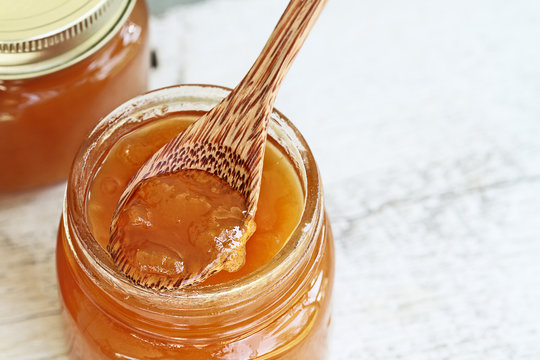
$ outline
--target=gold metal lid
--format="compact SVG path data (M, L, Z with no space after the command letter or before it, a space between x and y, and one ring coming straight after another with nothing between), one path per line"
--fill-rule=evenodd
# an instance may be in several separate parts
M73 64L95 52L113 36L123 24L131 12L136 0L0 0L0 79L17 79L33 77L53 72Z

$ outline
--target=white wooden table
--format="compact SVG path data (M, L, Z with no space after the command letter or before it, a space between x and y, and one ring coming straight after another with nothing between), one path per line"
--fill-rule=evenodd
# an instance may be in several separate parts
M540 359L540 2L533 0L381 0L331 0L289 74L277 101L277 107L293 120L312 146L323 176L336 241L337 259L331 360L410 359ZM0 359L65 359L65 350L58 305L54 257L55 237L63 194L63 184L45 190L0 198ZM159 67L152 72L151 88L180 83L210 83L232 86L238 82L256 56L284 8L286 0L212 0L174 8L152 19L152 43L158 54Z

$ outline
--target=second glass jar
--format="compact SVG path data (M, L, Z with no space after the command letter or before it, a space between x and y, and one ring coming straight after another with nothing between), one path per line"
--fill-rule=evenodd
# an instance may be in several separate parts
M149 65L148 38L148 11L144 0L82 1L78 0L60 3L39 2L31 6L38 8L27 17L35 17L35 23L30 23L18 13L13 14L14 20L5 24L19 24L20 37L16 40L0 38L0 193L21 190L56 182L65 178L77 150L87 134L103 117L123 102L146 91ZM79 17L64 23L62 11L82 12ZM26 39L25 34L33 28L42 25L43 33L33 33L31 38ZM28 10L27 1L22 1L20 6ZM18 9L16 3L8 6ZM48 26L56 24L53 30ZM76 11L70 8L78 6Z

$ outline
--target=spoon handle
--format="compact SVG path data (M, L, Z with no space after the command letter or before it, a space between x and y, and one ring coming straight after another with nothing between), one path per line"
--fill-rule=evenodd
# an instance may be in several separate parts
M291 0L257 60L239 85L222 101L182 133L176 137L155 153L139 170L129 183L121 197L114 215L112 228L114 228L116 215L137 184L143 180L161 174L174 173L183 169L197 169L212 173L226 182L245 196L250 219L255 213L259 194L268 123L278 89L286 73L327 0Z
M196 121L191 128L178 142L205 144L227 145L226 149L206 152L205 156L211 159L220 158L222 152L235 155L228 159L200 163L197 159L191 162L198 165L187 167L200 169L213 173L246 196L247 203L251 214L255 212L258 199L267 131L267 127L277 93L282 82L293 61L317 19L327 0L291 0L259 56L240 84L220 103L205 116L209 121ZM176 147L173 140L169 146Z
M264 48L249 71L234 91L239 95L245 91L245 96L250 97L253 103L265 104L271 108L278 91L283 80L324 6L327 0L291 0L289 4L272 33ZM268 97L269 101L260 101L259 94L263 96ZM238 100L243 96L237 96Z
M194 123L194 132L198 138L189 140L199 142L209 142L213 144L227 144L229 152L235 154L235 159L229 162L221 168L217 166L210 166L202 169L213 173L246 196L249 211L252 215L256 210L259 193L268 123L277 93L286 74L323 8L327 0L291 0L259 56L247 74L235 89L217 106L208 113L207 117L213 121Z

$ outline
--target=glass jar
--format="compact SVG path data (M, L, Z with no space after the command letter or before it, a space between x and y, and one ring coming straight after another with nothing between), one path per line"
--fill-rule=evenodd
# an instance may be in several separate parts
M147 75L149 67L148 38L148 12L144 0L90 0L48 1L18 0L0 2L0 193L24 189L56 182L65 178L75 154L88 132L106 115L121 103L147 90Z
M298 130L278 111L273 112L268 134L295 166L305 197L305 204L300 222L285 245L271 261L254 272L240 279L217 285L200 286L168 292L158 292L136 286L117 271L108 253L94 240L87 221L87 203L89 189L95 174L107 153L119 138L144 124L181 112L208 111L230 91L216 86L184 85L155 91L129 101L107 116L90 135L79 152L70 173L57 245L57 272L71 359L228 359L286 359L309 360L326 359L334 265L333 240L324 208L324 200L320 177L312 153Z

